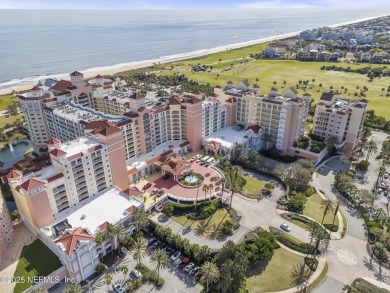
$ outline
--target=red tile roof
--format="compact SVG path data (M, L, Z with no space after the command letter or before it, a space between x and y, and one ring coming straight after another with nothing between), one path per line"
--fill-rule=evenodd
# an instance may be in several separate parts
M19 185L22 188L26 191L30 191L35 189L44 185L45 183L35 178L30 178L32 179L29 179L23 183Z
M38 88L40 87L35 86L30 90L33 91L40 91L43 89Z
M258 134L261 128L261 126L257 125L253 125L249 126L245 129L247 130L251 129L254 133Z
M134 205L133 205L129 207L125 210L128 211L130 213L132 213L134 211L135 207Z
M188 103L192 104L196 104L202 101L198 98L194 97L192 98L186 99L185 102Z
M180 146L181 148L186 146L190 144L187 140L186 142L179 144L179 148Z
M99 73L96 77L95 75L95 78L103 78L103 75L102 77Z
M81 241L93 241L96 239L95 238L87 233L83 228L79 227L72 231L68 231L60 238L56 240L55 239L55 243L60 243L64 246L66 254L70 255L72 254Z
M14 169L10 171L6 176L7 179L13 179L21 176L24 174L20 171L18 170L14 170Z
M181 104L180 97L179 97L175 95L169 98L169 105L179 105Z
M108 223L107 221L98 226L101 231L103 231L107 229Z
M59 81L51 87L51 90L56 91L62 93L67 91L67 88L71 86L72 85L70 81L62 80Z
M81 72L75 71L71 73L70 76L82 76L83 74Z
M144 96L139 92L135 93L134 93L128 98L137 100L139 99L143 99L146 97Z
M111 126L109 126L99 131L98 133L104 136L108 136L113 134L116 133L121 132L121 129L117 127Z
M236 101L237 100L233 97L232 97L227 100L225 101L228 103L235 103Z
M140 197L142 197L143 193L140 191L134 188L129 188L127 189L122 192L129 196Z
M59 157L66 154L67 153L59 149L56 148L54 149L51 151L50 150L50 154L56 157Z
M92 130L99 129L103 129L109 126L113 126L113 124L105 120L95 120L97 121L92 121L86 124L85 129L94 129Z
M58 138L52 137L47 143L49 145L53 145L62 143L60 142L62 141Z
M47 180L49 183L61 178L64 177L63 173L59 173L57 174L47 178Z

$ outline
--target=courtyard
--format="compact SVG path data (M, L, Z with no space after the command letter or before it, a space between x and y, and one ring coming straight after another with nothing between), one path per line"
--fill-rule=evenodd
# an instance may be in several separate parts
M221 187L219 187L217 182L220 182L221 174L214 169L201 164L196 162L191 162L191 170L196 173L203 175L204 179L203 184L199 186L189 187L182 186L178 182L174 180L173 176L170 173L168 178L164 180L161 173L158 172L145 179L140 181L136 186L141 189L150 182L151 186L145 190L145 194L150 195L154 189L164 190L164 194L169 194L172 199L176 199L184 201L188 201L203 200L209 199L211 195L215 194L220 192ZM206 192L201 189L203 185L213 186L214 187Z

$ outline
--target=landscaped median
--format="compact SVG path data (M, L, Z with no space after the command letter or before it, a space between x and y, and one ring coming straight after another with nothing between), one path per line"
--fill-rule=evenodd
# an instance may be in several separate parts
M201 235L207 238L215 238L227 235L232 235L235 229L239 228L239 224L233 212L227 209L219 198L218 200L206 201L196 204L191 204L187 205L183 204L167 203L164 207L162 211L173 220L179 223Z

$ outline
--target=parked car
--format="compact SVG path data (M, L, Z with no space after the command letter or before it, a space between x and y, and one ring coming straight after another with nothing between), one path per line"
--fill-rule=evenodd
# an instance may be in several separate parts
M143 190L145 190L151 187L152 184L150 182L146 184L145 184L143 188Z
M125 289L119 284L113 284L113 288L115 292L120 293L125 293Z
M167 248L170 250L167 252L169 256L171 256L176 252L175 249L171 248Z
M169 178L169 174L166 174L162 176L163 181L164 180L167 180Z
M158 193L159 189L155 188L151 193L151 195L153 195L157 193Z
M384 191L384 196L387 197L388 195L388 191Z
M176 252L171 256L171 260L174 261L176 261L181 256L181 252L179 251Z
M157 240L152 246L152 248L157 248L161 243L161 242Z
M280 225L281 229L282 229L288 232L292 231L291 230L291 228L285 223L283 223Z
M130 276L130 277L138 279L140 279L142 276L141 272L139 272L139 271L135 269L131 271Z
M381 182L380 185L381 188L385 188L385 183L383 182Z
M200 268L196 266L190 271L190 275L194 275L198 272Z
M190 273L190 272L195 266L195 264L193 263L191 263L189 264L184 267L184 271L188 273Z
M157 197L161 197L164 193L164 191L163 190L159 190L157 194Z
M189 258L183 258L180 264L179 263L179 268L183 268L190 262Z
M384 179L388 179L389 178L389 174L387 173L384 174Z
M125 254L129 251L124 247L121 247L121 251L124 255Z
M378 194L381 194L383 190L381 189L383 188L378 188L377 191Z
M152 245L157 239L153 237L149 239L148 242L148 246Z

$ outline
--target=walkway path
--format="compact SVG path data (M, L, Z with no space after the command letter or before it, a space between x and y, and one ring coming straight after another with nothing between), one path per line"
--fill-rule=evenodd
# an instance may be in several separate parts
M0 263L0 279L6 279L12 277L14 275L23 247L28 245L32 243L36 238L36 236L30 232L30 231L25 225L19 225L14 230L14 235L13 239L7 248L7 251ZM16 283L6 283L2 282L0 292L13 292Z

